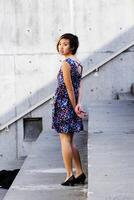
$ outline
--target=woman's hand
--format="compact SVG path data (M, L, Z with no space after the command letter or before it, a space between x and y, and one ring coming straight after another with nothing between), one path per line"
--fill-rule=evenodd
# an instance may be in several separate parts
M81 105L79 104L78 103L75 107L75 113L76 113L78 117L82 118L82 119L87 116L87 113L85 112L81 109Z

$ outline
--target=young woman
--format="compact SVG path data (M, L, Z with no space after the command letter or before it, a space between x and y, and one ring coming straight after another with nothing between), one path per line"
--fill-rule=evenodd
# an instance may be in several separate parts
M54 105L52 115L52 128L58 132L60 136L62 155L66 171L66 180L60 185L68 186L72 186L75 184L84 184L86 177L82 169L82 167L79 153L73 141L74 133L82 131L83 129L82 118L87 114L81 109L80 102L80 85L82 74L82 66L78 60L75 56L77 49L79 45L78 37L70 33L66 33L60 37L57 46L57 50L60 55L64 56L64 60L62 63L57 77L58 81L58 86L55 93L54 100ZM72 166L72 162L73 160L76 172L75 176L73 175Z

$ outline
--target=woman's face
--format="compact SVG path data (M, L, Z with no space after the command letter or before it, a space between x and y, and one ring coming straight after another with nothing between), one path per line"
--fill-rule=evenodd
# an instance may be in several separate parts
M58 48L59 54L66 56L67 55L72 53L70 49L70 43L69 39L61 39L59 42Z

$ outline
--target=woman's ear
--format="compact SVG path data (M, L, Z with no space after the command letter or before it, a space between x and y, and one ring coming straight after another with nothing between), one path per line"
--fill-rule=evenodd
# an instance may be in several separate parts
M75 48L76 47L72 47L69 49L73 51Z
M73 47L70 48L71 53L73 53L73 52L75 48Z

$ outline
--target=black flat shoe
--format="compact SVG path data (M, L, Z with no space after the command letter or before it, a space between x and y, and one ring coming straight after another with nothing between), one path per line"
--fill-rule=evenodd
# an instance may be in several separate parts
M75 183L78 184L84 184L86 177L86 176L83 172L82 174L75 178Z
M61 185L66 186L73 186L75 183L75 178L73 174L72 176L65 181L66 182L61 183Z

